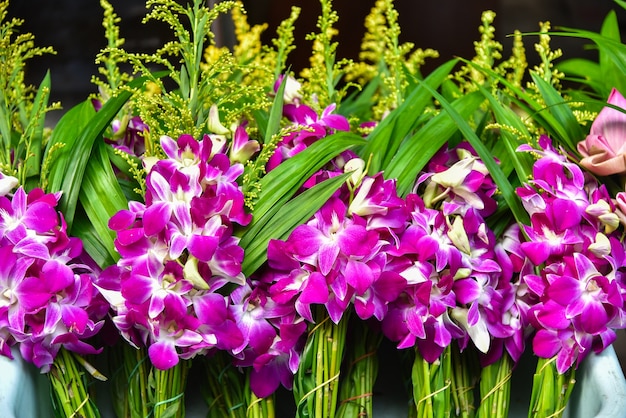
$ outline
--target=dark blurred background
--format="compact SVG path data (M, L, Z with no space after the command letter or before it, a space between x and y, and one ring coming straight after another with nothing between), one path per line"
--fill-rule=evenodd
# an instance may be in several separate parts
M611 8L615 8L621 21L626 20L626 10L621 9L610 0L449 0L396 0L395 5L399 12L399 22L402 28L401 40L414 42L420 48L432 48L440 51L441 59L428 61L425 71L456 55L466 58L474 57L473 42L479 39L480 16L483 10L494 10L497 14L495 24L498 39L505 45L505 57L510 52L511 39L506 37L516 29L526 32L537 31L539 21L549 21L554 25L599 30L603 19ZM102 25L102 12L99 0L10 0L9 16L26 19L22 29L35 34L37 45L55 47L57 55L32 59L28 69L28 81L37 85L48 68L52 72L52 99L61 101L66 110L95 90L89 77L96 72L95 56L105 43ZM311 44L303 38L306 34L315 31L316 20L322 9L317 0L244 0L250 23L269 22L269 27L265 35L268 42L273 37L276 26L288 16L292 5L297 5L303 9L296 26L296 42L300 47L290 55L292 67L297 70L307 65ZM122 20L120 24L121 36L126 39L126 49L137 52L151 52L172 35L167 27L159 22L140 24L146 12L145 0L109 0ZM334 0L333 5L339 15L339 39L338 58L356 58L364 30L362 23L376 0ZM554 45L562 47L568 56L593 56L591 52L583 48L584 42L571 38L558 38L553 41ZM531 45L537 37L527 37L528 58L536 58ZM221 24L225 33L224 42L228 42L228 24Z
M395 0L402 29L401 41L411 41L421 48L431 48L439 50L441 58L429 61L425 71L454 56L472 58L474 54L473 42L481 37L478 31L482 11L489 9L497 13L495 24L498 40L505 45L504 55L508 57L512 41L507 36L517 29L523 32L537 31L539 21L550 21L553 27L562 26L599 31L604 18L611 9L616 9L621 28L626 28L626 12L610 0ZM26 19L21 30L35 34L37 46L53 46L58 54L32 59L27 74L29 84L38 84L48 68L52 72L52 100L61 101L65 110L84 99L96 89L90 82L91 75L96 73L95 56L105 43L102 25L102 12L99 0L10 0L9 16ZM321 9L317 0L244 0L250 24L268 22L267 42L273 37L276 26L289 15L292 4L301 6L302 12L297 24L296 41L299 47L291 56L291 66L297 71L307 65L311 44L303 38L306 34L315 31L315 24ZM141 21L146 13L145 0L109 0L122 20L120 26L121 36L126 39L125 49L136 52L152 52L171 36L168 28L158 22L142 25ZM363 33L363 21L376 0L334 0L333 4L339 15L339 39L338 58L356 58ZM594 52L585 47L585 42L571 38L553 38L553 46L563 48L566 57L583 57L594 58ZM624 331L620 331L620 337L615 346L624 367L626 357L626 340ZM529 37L525 40L529 62L536 58L532 45L537 37ZM223 40L228 43L228 24L222 21Z

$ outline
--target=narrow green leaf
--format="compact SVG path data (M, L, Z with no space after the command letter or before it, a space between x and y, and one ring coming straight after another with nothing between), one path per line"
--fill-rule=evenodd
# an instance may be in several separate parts
M583 139L585 135L572 110L564 100L561 95L556 89L537 74L531 71L531 76L535 84L538 88L549 109L550 112L554 117L553 129L559 134L559 138L573 153L576 149L576 143Z
M480 138L476 136L474 132L467 122L466 118L462 115L442 96L435 90L427 86L426 88L430 90L432 95L440 102L442 106L455 122L460 130L475 150L487 168L507 204L514 216L517 222L524 224L529 224L528 214L524 209L519 198L517 196L513 187L496 162L490 152L484 145Z
M25 172L27 178L38 176L41 170L41 162L43 135L45 124L45 118L46 114L45 110L48 106L50 93L50 86L51 84L49 71L47 71L38 89L33 102L32 108L27 125L32 130L28 133L30 145L29 155L26 161Z
M379 123L368 137L368 142L359 153L366 161L372 155L370 166L370 175L383 170L393 158L405 138L415 127L415 123L418 119L417 117L431 101L431 96L421 85L427 85L436 89L448 76L458 61L451 60L437 68L423 81L412 92L401 105Z
M108 249L103 246L101 239L98 233L93 227L90 220L84 212L82 207L78 205L74 220L74 231L72 235L80 238L83 243L84 250L88 253L98 266L102 267L111 265L115 263L116 259L112 257Z
M252 113L255 121L258 128L260 137L265 138L269 121L269 117L268 113L264 110L254 110Z
M506 155L496 155L502 162L506 161L513 166L520 184L525 181L532 172L533 161L528 153L520 153L515 150L524 142L515 137L509 130L503 129L500 132L501 140L504 144ZM515 112L510 107L505 106L483 87L479 85L479 89L489 102L491 111L493 112L497 122L505 126L509 126L518 132L523 137L530 139L531 136L523 122Z
M255 272L267 259L267 245L271 239L286 239L291 232L299 225L309 220L347 179L352 173L348 173L328 179L305 191L285 204L280 206L279 210L273 215L259 232L255 234L254 239L248 239L245 233L240 242L245 251L245 256L242 266L242 270L247 277ZM245 247L241 242L247 243Z
M361 90L357 90L355 91L347 97L343 99L336 112L347 117L351 115L365 115L370 114L373 102L373 97L381 83L380 77L375 77Z
M78 138L72 151L73 157L69 161L66 174L61 187L64 193L59 205L60 208L67 218L68 228L70 232L74 213L84 173L93 145L96 140L101 138L102 134L117 114L121 108L131 96L131 93L127 91L121 91L118 95L108 100L104 105L89 122Z
M57 173L53 178L55 183L50 183L49 188L51 192L62 190L63 194L59 204L59 208L66 218L68 232L71 231L73 219L86 166L89 159L94 142L102 137L102 134L132 94L129 90L121 90L117 95L109 99L98 112L89 119L81 120L80 117L90 113L87 109L92 103L88 100L79 105L79 110L71 116L72 121L83 128L78 136L73 136L54 138L59 142L66 142L65 170ZM129 83L130 89L140 87L146 81L146 77L136 79ZM155 77L162 77L166 73L160 72L153 75ZM68 134L75 133L70 130Z
M546 130L549 136L560 139L567 136L567 132L561 124L550 111L550 108L541 103L537 102L534 98L523 89L514 85L498 74L491 69L476 64L470 61L464 60L465 63L486 74L490 77L496 79L511 92L516 96L510 96L514 104L518 106L532 118L536 121L535 122Z
M63 148L56 150L52 157L52 162L48 176L48 184L47 191L52 192L58 191L62 189L63 180L66 174L69 161L74 156L74 148L75 142L82 130L96 113L92 105L89 101L85 101L73 107L63 115L56 125L49 140L43 155L48 156L51 148L57 144L64 144ZM45 180L41 179L42 183Z
M351 147L362 144L364 140L357 135L347 132L339 132L314 143L302 152L285 161L261 179L261 189L259 197L255 204L253 221L246 229L247 231L240 244L245 247L248 243L263 226L272 215L296 193L305 181L337 155Z
M611 60L614 63L621 74L626 74L626 45L615 39L590 31L568 28L560 28L564 31L557 31L548 33L552 36L558 36L579 38L586 39L593 41L607 58Z
M269 118L267 122L267 128L265 132L264 141L265 143L269 143L273 135L277 133L280 127L280 122L282 118L284 96L284 92L287 80L287 77L284 77L276 93L272 106L270 110Z
M87 166L80 191L79 200L90 222L90 227L96 232L99 242L92 244L101 246L97 253L108 252L111 260L116 260L119 256L114 246L115 233L108 228L108 221L117 211L128 208L128 203L112 169L107 150L108 146L102 141L98 141L95 145L91 157Z
M442 112L433 118L402 145L388 166L384 167L385 178L397 178L397 191L402 196L408 194L412 189L419 173L442 146L458 131L458 127L448 113ZM452 106L465 118L475 111L485 99L478 91L464 96L455 101Z
M603 78L601 68L598 63L586 59L578 58L571 58L563 61L557 64L557 69L565 74L567 79L568 80L589 86L596 92L603 95L606 88Z

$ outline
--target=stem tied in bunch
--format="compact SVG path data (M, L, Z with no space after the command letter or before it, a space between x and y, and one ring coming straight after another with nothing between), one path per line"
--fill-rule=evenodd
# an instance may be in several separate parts
M415 358L412 371L413 391L414 400L417 413L416 418L422 418L449 417L451 414L451 389L452 385L451 372L451 347L448 345L438 359L431 363L427 362L416 348Z
M316 312L317 322L313 324L308 336L301 360L301 364L295 377L294 386L294 396L297 406L297 417L332 418L336 416L339 391L338 386L341 366L345 350L345 345L349 319L347 311L337 324L331 321L324 307L320 305Z

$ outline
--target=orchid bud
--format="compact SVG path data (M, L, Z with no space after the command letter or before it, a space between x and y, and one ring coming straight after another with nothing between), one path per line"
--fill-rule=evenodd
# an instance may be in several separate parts
M209 290L209 287L207 283L200 274L198 268L198 262L199 260L191 255L189 255L184 267L183 271L183 275L185 279L191 282L195 288L202 290Z
M344 173L353 172L349 179L350 183L354 186L358 186L361 182L364 173L365 163L363 159L357 158L353 158L345 163L344 168Z
M231 131L227 128L222 125L219 118L219 112L217 107L215 104L211 106L209 111L208 126L209 131L215 134L220 135L230 135Z
M0 173L0 196L4 196L8 194L8 193L18 185L18 179L14 177L5 175L1 172Z
M610 255L611 251L611 246L609 238L605 234L598 232L596 235L595 242L589 245L588 249L595 255L599 257L604 257Z
M456 216L452 224L447 220L449 229L447 234L450 239L457 248L461 251L466 254L471 254L471 248L468 237L463 224L463 220L460 216Z

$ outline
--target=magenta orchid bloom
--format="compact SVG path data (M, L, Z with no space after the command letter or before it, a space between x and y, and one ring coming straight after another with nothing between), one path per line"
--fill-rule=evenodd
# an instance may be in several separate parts
M61 347L82 354L93 354L101 352L84 341L98 333L102 326L106 310L93 281L97 273L92 262L83 250L81 241L67 235L66 225L56 209L60 194L46 194L39 188L27 193L20 186L14 194L0 197L0 257L3 261L0 271L0 354L11 356L9 347L18 343L24 359L35 364L43 373L48 371Z
M281 140L275 152L268 162L267 167L267 171L274 169L284 160L292 157L305 149L313 143L322 138L337 131L350 131L350 126L348 121L343 115L338 115L333 113L336 108L336 104L332 104L325 108L320 116L311 108L303 104L299 105L285 105L283 111L285 115L296 127L302 128Z
M626 327L623 298L625 286L623 273L625 249L621 233L616 230L620 220L620 195L613 201L605 187L592 178L585 175L577 165L568 162L563 151L559 152L551 146L549 138L542 137L539 144L543 149L536 152L542 157L534 163L532 183L517 190L531 219L531 226L523 226L526 238L516 242L510 235L506 245L512 256L511 260L518 264L523 255L525 259L520 270L520 289L527 289L527 294L517 299L519 308L526 313L528 322L536 331L533 340L533 350L541 357L556 357L557 370L562 373L571 367L575 367L592 351L601 351L616 338L614 329ZM618 123L621 113L605 107L591 131L614 134L620 127L601 125ZM588 137L588 144L604 140L601 136L596 139ZM624 99L614 92L611 102ZM523 151L532 151L531 147L524 147Z
M593 123L589 134L584 141L579 142L577 147L583 158L579 163L593 173L602 176L626 173L626 112L607 106L602 109ZM618 90L613 88L608 99L608 103L622 109L626 109L626 100Z
M147 346L151 361L157 368L166 369L175 366L180 358L187 359L214 349L241 351L250 341L250 327L240 329L235 322L243 317L234 315L238 311L229 309L227 298L215 292L229 283L242 286L246 283L241 268L244 254L237 237L232 236L234 222L245 226L250 220L250 215L244 212L244 195L235 181L243 172L242 164L232 164L224 151L224 147L216 146L207 134L199 142L189 135L183 135L176 141L166 136L161 138L163 149L168 158L151 162L146 182L146 203L129 202L129 209L120 211L109 220L109 227L118 233L115 244L121 257L117 264L108 268L97 283L114 312L113 321L125 339L135 346ZM246 137L245 131L238 134Z

